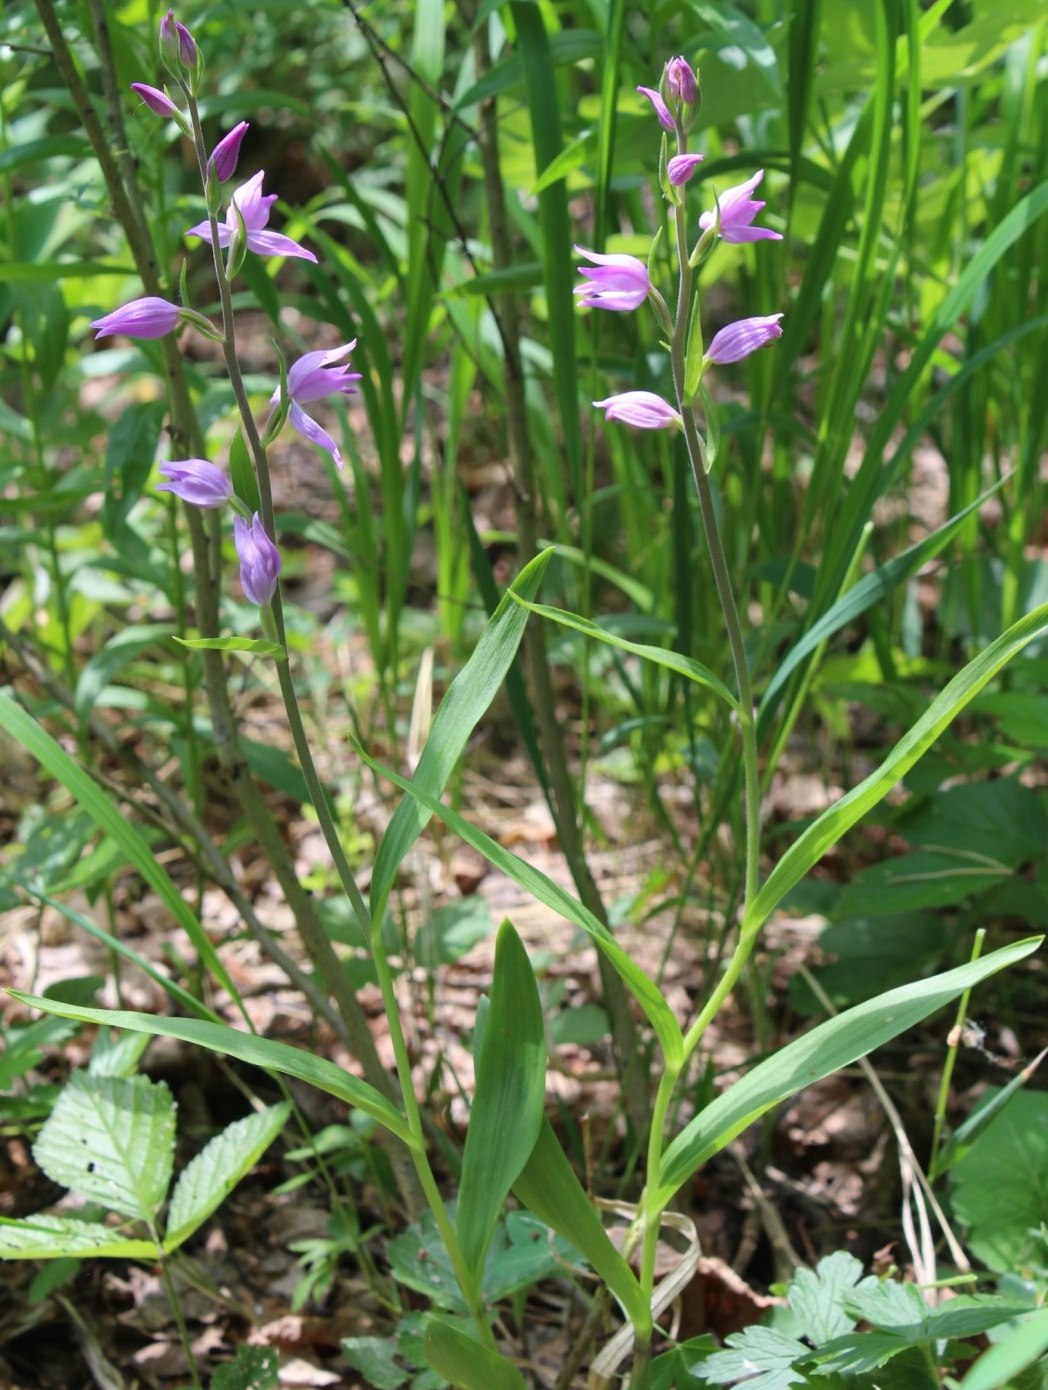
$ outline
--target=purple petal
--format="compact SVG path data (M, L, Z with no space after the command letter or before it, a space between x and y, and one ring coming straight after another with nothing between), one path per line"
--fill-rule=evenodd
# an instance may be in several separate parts
M671 157L668 163L668 175L670 184L676 187L681 186L689 180L695 169L704 157L700 154L682 154Z
M278 255L294 257L317 263L317 256L287 236L267 230L254 230L249 228L247 242L249 249L261 255Z
M289 413L289 420L296 430L311 442L330 453L336 465L341 470L344 466L344 461L338 448L331 436L292 400Z
M187 236L194 235L211 245L212 237L210 222L205 220L186 230L183 235ZM229 245L232 233L229 227L224 224L218 224L219 245L224 248Z
M639 85L636 90L644 95L650 100L661 125L668 131L675 131L675 125L671 114L659 92Z
M681 417L674 407L654 393L646 391L628 391L593 403L595 407L604 409L606 421L618 421L643 429L658 429L671 428L681 425Z
M715 335L705 355L708 361L723 364L738 362L783 334L780 324L783 313L767 316L757 316L744 319L728 325Z
M144 83L131 83L131 88L142 100L149 110L162 117L170 117L179 115L177 107L163 91Z
M220 140L212 152L210 159L214 164L215 174L220 183L232 177L237 165L241 143L249 127L247 121L241 121Z

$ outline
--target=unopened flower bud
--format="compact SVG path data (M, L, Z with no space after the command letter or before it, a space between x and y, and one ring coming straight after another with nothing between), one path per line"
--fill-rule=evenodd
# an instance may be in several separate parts
M257 511L249 523L237 514L233 519L235 545L240 562L241 585L247 599L263 608L272 601L281 569L281 558L278 549L266 531Z
M188 504L207 509L217 508L229 502L233 495L233 489L227 474L219 467L203 459L194 458L180 461L166 461L161 463L160 471L165 481L157 485L157 491L168 491Z
M172 75L183 80L191 91L195 90L203 69L203 59L193 36L187 27L175 19L173 9L169 9L160 21L159 42L161 60Z
M156 339L167 335L177 327L183 312L180 306L155 296L134 300L91 324L97 338L118 334L137 339Z
M677 56L668 61L665 74L667 87L670 95L678 99L686 106L694 106L698 98L698 85L695 73L683 56Z
M180 114L179 109L163 91L144 83L132 83L130 88L139 95L147 108L159 116L167 118L178 118Z
M224 182L232 177L236 169L241 144L249 127L247 121L241 121L225 136L216 145L210 157L209 168L214 170L214 175L219 182Z

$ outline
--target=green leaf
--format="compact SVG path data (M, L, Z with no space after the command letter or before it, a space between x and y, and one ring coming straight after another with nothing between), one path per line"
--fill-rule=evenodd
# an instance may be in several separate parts
M1019 651L1048 628L1048 604L1042 605L1015 623L955 676L872 774L823 813L784 854L750 905L742 926L743 935L756 932L783 898L847 831L890 792L966 705Z
M378 920L400 864L434 813L423 797L424 793L432 802L439 800L472 731L493 700L513 660L525 628L528 614L506 593L485 628L469 660L451 684L433 720L431 731L412 782L406 789L415 793L401 801L382 839L373 868L370 903ZM525 566L512 585L513 594L529 600L536 592L553 551L545 550Z
M916 573L946 546L958 532L967 518L977 512L1002 484L1002 479L930 534L851 586L790 650L776 669L763 695L758 716L758 735L763 738L781 693L795 669L809 654Z
M617 942L609 930L576 899L544 874L501 846L423 789L418 780L410 781L377 762L362 746L349 738L356 753L368 766L419 801L429 815L436 815L462 839L536 898L579 926L591 936L613 965L649 1019L669 1062L679 1061L683 1053L683 1040L679 1024L656 985Z
M632 642L618 636L595 623L570 612L556 608L527 602L518 598L518 602L530 612L672 671L698 684L709 688L737 712L740 708L738 700L715 674L700 663L668 649Z
M497 936L491 1003L476 1062L476 1084L465 1145L456 1215L456 1227L463 1253L475 1286L479 1286L490 1241L507 1194L533 1150L543 1118L546 1059L544 1017L534 975L525 949L509 921L504 921Z
M951 1168L970 1151L977 1139L1024 1085L1048 1053L1046 1048L1002 1089L990 1091L981 1098L979 1106L958 1128L943 1148L929 1171L929 1177L933 1179Z
M270 656L280 660L287 660L287 651L281 644L264 639L254 639L232 636L224 637L183 638L176 636L172 639L183 647L193 650L210 650L246 652L260 656Z
M810 1348L775 1328L752 1326L726 1337L726 1351L715 1353L702 1363L703 1377L721 1385L745 1378L747 1390L789 1390L793 1386L806 1384L807 1377L793 1369L796 1362L811 1358Z
M371 1086L324 1058L280 1042L237 1031L225 1024L197 1019L163 1018L137 1012L82 1008L8 989L10 995L26 1005L58 1016L160 1036L172 1037L271 1071L293 1076L369 1115L406 1143L412 1142L405 1117L387 1099Z
M894 827L910 844L936 851L948 846L951 851L965 851L1010 868L1017 868L1027 860L1040 858L1048 845L1048 812L1037 793L1014 777L1003 777L990 781L971 781L938 792L927 801L911 810L906 809Z
M136 1072L139 1061L150 1041L147 1036L122 1032L114 1035L104 1029L97 1034L87 1069L90 1075L117 1076L131 1076Z
M252 459L245 440L242 428L238 426L230 445L229 454L230 476L235 494L247 507L253 513L261 511L261 502L257 480Z
M952 847L942 852L923 851L898 855L869 866L850 878L835 906L835 911L847 915L895 914L958 904L1012 877L1012 870L1007 865L987 861L987 857Z
M612 1243L547 1120L543 1120L537 1141L522 1171L513 1184L513 1190L521 1202L543 1222L561 1235L582 1254L608 1287L636 1327L650 1324L650 1314L646 1300L633 1273Z
M0 1259L53 1259L71 1256L78 1257L136 1259L155 1261L159 1254L157 1243L146 1240L125 1238L117 1228L69 1217L40 1215L18 1220L0 1217Z
M847 1252L839 1251L820 1260L815 1270L798 1269L791 1280L787 1293L787 1302L805 1335L817 1346L833 1338L845 1335L855 1327L855 1319L844 1311L844 1297L851 1293L862 1278L862 1264Z
M717 1350L717 1344L711 1335L705 1334L692 1338L655 1358L652 1364L652 1390L707 1390L710 1382L698 1375L709 1355Z
M279 1354L274 1348L246 1345L241 1345L237 1350L234 1360L215 1369L211 1384L211 1390L278 1390Z
M967 1373L960 1386L960 1390L998 1390L1048 1351L1048 1308L1042 1308L1030 1316L1026 1321L1009 1331L1007 1339L990 1348Z
M164 1248L168 1253L181 1245L218 1207L236 1185L250 1170L285 1126L291 1109L289 1103L281 1103L234 1122L214 1138L196 1155L182 1172L175 1187L167 1217Z
M667 1201L688 1178L746 1127L779 1102L848 1065L907 1030L990 975L1026 957L1039 947L1043 938L1031 938L1013 944L947 972L890 991L825 1021L757 1066L703 1109L670 1144L664 1156L659 1197Z
M342 1339L342 1351L351 1367L365 1377L366 1384L374 1390L397 1390L408 1380L410 1372L399 1365L395 1360L398 1344L393 1338L381 1338L373 1336L355 1336Z
M171 625L133 625L122 629L95 655L85 664L77 681L74 706L78 719L84 724L97 703L105 687L121 669L154 643L172 636L175 630Z
M177 923L187 932L201 963L243 1009L240 994L207 935L166 872L156 860L144 839L111 798L98 788L87 771L68 754L21 705L7 695L0 695L0 726L10 734L53 776L57 778L119 847L147 884L154 889Z
M153 1223L166 1196L173 1169L175 1130L175 1106L168 1086L138 1075L130 1078L93 1075L80 1071L73 1073L33 1145L33 1158L50 1179L109 1209Z
M426 1320L424 1339L426 1357L430 1366L462 1390L528 1390L522 1373L513 1364L478 1342L459 1324L434 1313Z
M975 1255L992 1269L1004 1272L1018 1271L1034 1250L1033 1235L1048 1213L1048 1093L1025 1091L1014 1095L1005 1109L1000 1111L964 1156L951 1169L951 1195L954 1214L967 1229L968 1244Z

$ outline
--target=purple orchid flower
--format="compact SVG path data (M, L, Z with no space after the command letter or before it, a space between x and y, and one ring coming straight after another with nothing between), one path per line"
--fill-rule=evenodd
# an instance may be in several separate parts
M131 83L131 88L142 100L149 110L164 118L178 117L180 113L178 108L171 100L164 91L144 83Z
M767 239L782 239L781 234L766 228L752 226L754 219L765 206L765 202L752 199L751 195L763 177L764 171L760 170L743 184L730 188L719 200L719 227L716 212L705 212L700 218L699 225L705 231L717 226L721 239L728 243L741 243Z
M605 421L619 421L641 429L682 428L683 423L680 414L667 402L655 393L644 391L628 391L610 397L602 401L593 402L594 406L605 410Z
M209 161L209 169L213 167L215 175L219 182L224 182L231 178L236 170L241 144L250 125L245 121L241 121L220 140L212 152Z
M173 331L178 325L182 310L180 306L158 297L149 296L132 301L91 324L97 338L119 334L138 339L157 339Z
M588 283L577 286L574 291L582 305L620 312L633 310L645 302L652 289L646 265L636 257L625 254L600 254L575 245L576 253L593 263L597 269L579 268Z
M726 326L715 335L705 355L707 362L724 364L737 362L781 336L783 331L779 322L784 314L779 313L769 316L749 317Z
M350 395L356 392L355 382L360 380L361 374L349 371L349 362L336 366L339 360L346 357L356 346L356 339L330 351L313 351L298 359L288 371L287 386L290 403L288 418L296 430L311 442L329 452L338 468L344 468L344 460L334 440L315 420L302 409L303 404L319 400L334 394ZM270 403L274 408L279 404L280 394L278 390L273 393Z
M702 154L680 154L668 159L668 175L670 184L676 187L682 186L689 180L698 164L703 160Z
M240 578L245 597L260 607L264 607L272 601L282 565L279 550L266 532L260 517L256 511L250 524L237 514L233 520L235 545L240 563Z
M672 116L660 93L656 90L641 86L637 86L636 90L646 96L650 101L663 128L671 132L675 130L675 124Z
M229 478L222 469L204 459L193 458L179 461L166 461L161 463L160 470L166 481L157 485L157 491L171 493L182 501L201 508L210 509L218 508L228 502L234 494Z
M317 264L317 256L289 237L266 229L272 205L277 200L277 195L263 195L261 191L265 171L260 171L234 191L226 212L225 224L218 227L220 247L226 248L239 226L236 209L239 208L247 233L247 247L262 256L280 255L301 258ZM211 243L210 223L206 220L188 229L185 234L197 236L206 242Z

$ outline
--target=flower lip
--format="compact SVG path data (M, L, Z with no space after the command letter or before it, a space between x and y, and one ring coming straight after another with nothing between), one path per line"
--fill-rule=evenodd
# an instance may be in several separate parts
M263 195L261 190L265 171L259 171L234 191L226 212L225 222L218 225L219 245L226 249L239 226L237 208L243 220L247 235L247 248L263 256L278 255L304 259L317 264L317 256L291 238L266 229L271 209L277 198L277 194ZM209 221L205 220L188 229L183 235L197 236L210 244L212 237Z
M157 485L157 491L171 493L185 502L203 508L212 509L223 505L233 497L232 485L226 473L221 468L203 459L194 458L186 460L161 462L160 470L166 481Z
M783 313L767 316L757 316L744 319L728 325L715 335L705 355L707 361L719 364L727 364L739 361L781 336L783 331L780 325Z
M677 410L657 394L647 391L635 390L614 395L602 401L593 402L594 406L605 410L605 420L618 421L643 429L681 428L683 422Z
M638 85L636 90L648 98L654 109L660 123L664 129L672 132L676 129L673 117L661 95L657 90Z
M782 239L781 234L770 229L751 225L755 218L765 207L765 202L750 197L764 176L764 169L758 171L748 180L727 190L719 199L719 236L727 243L741 243L767 239ZM709 230L717 226L717 213L705 212L700 216L699 225L704 230Z
M580 297L580 304L620 312L636 309L649 297L652 288L646 265L636 257L622 253L607 254L594 252L579 246L574 246L576 253L593 263L595 269L580 267L580 272L588 283L576 286L573 292Z
M138 339L155 339L165 336L176 328L182 311L178 305L155 296L148 296L132 301L90 324L98 338L119 334Z
M234 542L240 562L241 584L246 597L261 608L272 602L282 565L279 551L266 531L257 511L249 523L237 514L233 518Z

